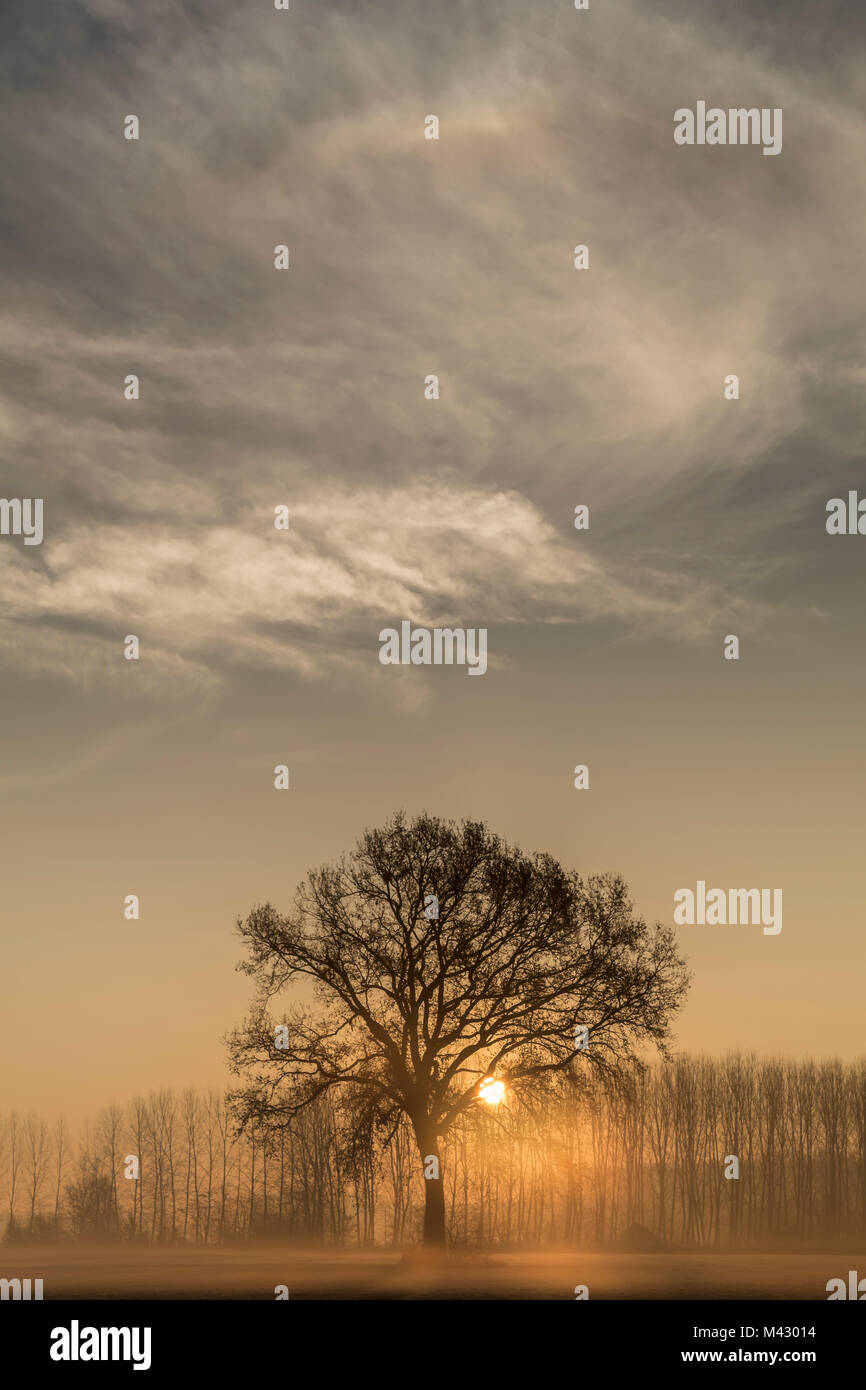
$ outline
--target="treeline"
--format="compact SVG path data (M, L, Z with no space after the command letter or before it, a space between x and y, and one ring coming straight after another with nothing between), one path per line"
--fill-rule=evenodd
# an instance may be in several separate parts
M863 1243L866 1232L866 1062L790 1062L737 1055L722 1059L682 1056L604 1084L578 1072L544 1094L474 1110L443 1146L443 1163L451 1241L464 1246L614 1245L641 1232L668 1247L721 1248ZM62 1119L50 1126L36 1114L0 1116L0 1192L6 1239L68 1238L199 1244L268 1239L369 1246L410 1244L417 1239L423 1210L423 1169L405 1124L383 1133L370 1116L329 1094L281 1130L236 1134L230 1103L216 1092L162 1090L122 1107L110 1105L73 1137Z

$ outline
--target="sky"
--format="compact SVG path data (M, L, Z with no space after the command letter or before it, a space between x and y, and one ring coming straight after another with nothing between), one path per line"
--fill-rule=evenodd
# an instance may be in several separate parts
M827 535L826 502L866 488L863 252L866 12L860 4L593 1L579 13L566 0L292 1L287 13L262 0L6 1L0 12L0 286L1 496L44 498L44 543L0 536L0 1106L79 1116L153 1086L225 1083L223 1037L248 1007L233 923L261 901L286 910L305 871L337 857L396 810L483 819L508 840L585 872L620 871L642 916L673 924L673 892L689 885L783 889L784 929L678 927L694 980L674 1033L681 1049L849 1057L863 1054L864 537ZM379 631L404 621L488 629L488 670L382 666ZM707 105L783 109L783 150L675 145L674 110ZM290 767L290 790L274 790L275 765ZM140 660L123 659L126 635L139 636ZM575 765L589 766L590 789L574 790ZM140 377L140 400L123 398L128 373ZM727 635L740 637L740 660L723 659ZM274 269L276 245L290 247L290 269ZM134 892L142 915L127 922L123 899ZM577 505L589 506L589 530L574 530ZM588 246L589 269L574 269L575 245ZM140 139L123 138L127 115L139 117ZM289 507L289 530L274 529L275 507ZM427 375L439 376L439 400L424 398Z

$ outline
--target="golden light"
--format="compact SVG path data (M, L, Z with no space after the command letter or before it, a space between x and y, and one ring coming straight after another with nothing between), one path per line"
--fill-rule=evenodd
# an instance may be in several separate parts
M481 1082L479 1088L479 1096L487 1103L493 1105L498 1105L505 1098L505 1085L502 1081L492 1077L486 1077Z

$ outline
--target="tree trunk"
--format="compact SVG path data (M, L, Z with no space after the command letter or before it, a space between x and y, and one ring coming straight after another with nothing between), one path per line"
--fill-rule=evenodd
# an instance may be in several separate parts
M444 1250L446 1243L446 1230L444 1184L437 1135L430 1130L428 1125L424 1124L415 1128L421 1158L425 1192L425 1209L422 1242L425 1248ZM437 1176L426 1176L433 1169L437 1170Z

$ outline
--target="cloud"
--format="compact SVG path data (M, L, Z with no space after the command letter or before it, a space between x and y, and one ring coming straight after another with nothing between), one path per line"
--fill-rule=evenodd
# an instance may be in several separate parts
M16 60L0 143L0 174L15 191L1 227L9 285L0 319L0 436L5 452L4 494L45 497L47 538L38 556L2 540L3 641L15 642L21 669L110 681L124 632L138 632L150 659L146 681L207 690L229 670L290 669L311 677L363 662L379 619L489 623L609 622L616 634L655 631L684 642L700 640L735 613L778 634L801 610L819 613L804 555L836 574L822 528L824 498L852 486L864 421L859 330L849 291L860 271L864 189L855 175L865 133L854 54L814 52L811 14L794 5L781 35L772 6L730 22L711 5L532 10L520 3L295 7L288 16L228 3L158 0L144 11L108 0L63 9L48 35L17 6ZM784 107L785 148L773 161L747 149L685 150L673 146L673 109L696 98ZM575 536L569 520L578 501L591 506L591 532ZM269 519L277 502L291 506L292 532L274 534ZM143 122L139 144L122 140L122 117L134 110ZM273 271L273 245L291 244L292 271ZM141 375L141 401L122 400L126 373ZM572 269L572 246L590 245L590 271ZM722 401L727 373L740 375L741 401ZM426 373L440 375L441 400L423 400ZM423 118L440 115L441 140L423 140Z
M129 665L122 656L122 638L134 632L142 644L141 670L146 685L205 690L230 669L265 666L319 677L339 663L374 669L378 628L405 616L417 623L495 626L512 623L614 620L627 625L650 622L665 630L701 629L707 596L670 576L642 574L640 586L631 584L591 557L585 533L559 534L525 497L429 480L397 489L338 490L323 484L292 508L289 532L274 529L274 502L264 502L231 526L191 513L153 522L143 509L135 525L69 523L34 565L8 543L0 552L0 576L5 598L0 634L16 651L19 670L58 673L86 683L98 678L129 685Z

